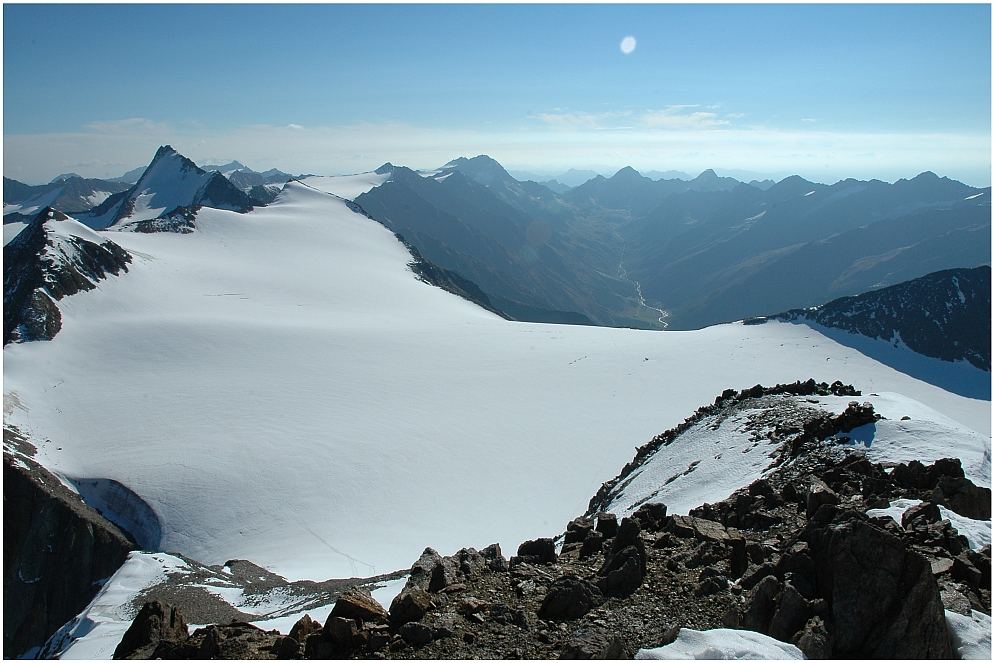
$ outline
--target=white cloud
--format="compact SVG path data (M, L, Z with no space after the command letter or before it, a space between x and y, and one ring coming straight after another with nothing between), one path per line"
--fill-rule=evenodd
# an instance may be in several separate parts
M742 116L742 114L722 114L716 111L714 106L705 107L686 104L676 104L661 108L636 111L619 111L594 113L577 111L541 113L531 116L548 126L558 129L618 129L620 121L627 128L632 126L660 130L676 130L716 128L730 125L733 120Z

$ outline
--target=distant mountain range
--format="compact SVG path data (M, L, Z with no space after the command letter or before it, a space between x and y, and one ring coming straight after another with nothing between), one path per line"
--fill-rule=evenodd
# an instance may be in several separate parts
M129 185L119 182L84 178L74 174L65 174L53 179L49 184L31 186L9 178L3 177L3 192L4 214L15 212L23 214L32 214L45 207L50 206L68 213L74 213L86 211L100 204L113 194L126 190Z
M597 324L660 328L659 318L672 329L690 329L743 318L766 311L817 305L832 299L912 279L937 270L990 264L990 188L979 189L930 173L893 183L847 179L832 185L817 184L794 175L777 182L743 183L708 170L692 179L653 180L625 167L609 178L598 175L561 193L539 183L515 179L493 159L482 156L454 160L427 177L395 166L388 181L356 199L375 218L397 230L435 262L476 282L502 312L521 319L563 321L570 310Z
M747 183L707 170L694 177L673 171L651 175L678 175L654 179L627 167L609 177L572 170L544 184L514 177L492 158L482 155L455 159L436 170L424 173L386 163L379 171L386 181L361 193L354 199L368 214L398 234L428 262L475 287L499 313L520 320L650 328L691 329L779 310L802 308L916 278L930 272L990 264L991 193L929 172L893 183L847 179L828 186L796 177ZM271 202L292 175L275 169L259 173L237 161L200 167L165 145L130 186L119 181L85 179L69 172L39 187L4 179L5 221L29 222L40 208L53 207L94 228L123 227L143 231L192 231L196 209L203 206L242 211Z

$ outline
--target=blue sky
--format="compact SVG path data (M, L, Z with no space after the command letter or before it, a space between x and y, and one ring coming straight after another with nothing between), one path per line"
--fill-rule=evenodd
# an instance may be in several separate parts
M977 184L990 184L991 40L989 5L148 5L8 5L4 5L4 172L19 179L38 182L70 169L91 176L112 176L148 161L158 144L168 142L199 162L237 158L253 167L329 173L371 169L385 160L428 168L462 154L488 153L513 168L552 172L574 166L610 171L629 164L641 169L736 169L775 174L797 173L826 181L848 176L894 179L929 169ZM624 55L618 45L627 34L636 38L636 50Z

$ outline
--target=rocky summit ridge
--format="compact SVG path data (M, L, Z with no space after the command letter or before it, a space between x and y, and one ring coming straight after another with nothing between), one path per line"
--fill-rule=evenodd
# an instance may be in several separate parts
M722 627L751 630L797 646L809 658L957 658L957 643L947 624L951 613L991 612L990 545L977 549L942 516L941 508L968 518L991 518L991 491L966 478L959 459L885 464L871 462L858 448L848 445L848 432L882 418L869 403L852 402L840 416L789 404L804 396L861 396L852 386L809 382L727 391L679 425L637 450L636 458L592 499L589 512L568 523L563 533L522 543L510 560L496 543L480 551L467 547L448 557L428 548L409 569L406 584L386 610L365 590L356 586L341 593L324 624L303 616L286 635L241 622L215 624L189 632L181 608L153 599L144 604L115 653L116 658L629 658L639 650L673 643L682 628L704 630ZM703 504L684 515L669 514L666 504L649 500L624 515L604 512L634 469L701 418L746 407L771 409L780 419L768 434L775 449L764 475L720 502ZM901 521L867 514L903 498L922 501L904 513Z

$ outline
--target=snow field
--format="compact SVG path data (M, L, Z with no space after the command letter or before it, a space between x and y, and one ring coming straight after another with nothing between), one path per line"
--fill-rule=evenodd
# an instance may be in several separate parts
M97 290L62 299L63 329L53 341L10 345L5 350L5 394L23 404L6 418L39 441L39 462L71 478L116 479L142 497L158 515L163 535L158 549L182 553L207 564L247 558L291 579L365 576L408 567L428 545L447 555L462 547L499 542L509 554L525 539L554 534L585 508L598 487L632 458L633 448L672 426L725 389L806 379L843 380L866 390L901 392L957 418L962 429L988 430L991 404L956 396L892 370L803 326L775 323L760 326L724 325L693 332L660 332L508 322L421 281L406 267L411 257L387 229L350 210L340 199L291 182L272 205L244 215L202 208L193 235L102 232L134 255L129 273L100 282ZM711 476L738 473L713 500L754 479L762 460L759 449L748 465L738 453ZM703 466L689 477L701 481ZM692 501L675 493L666 499Z

